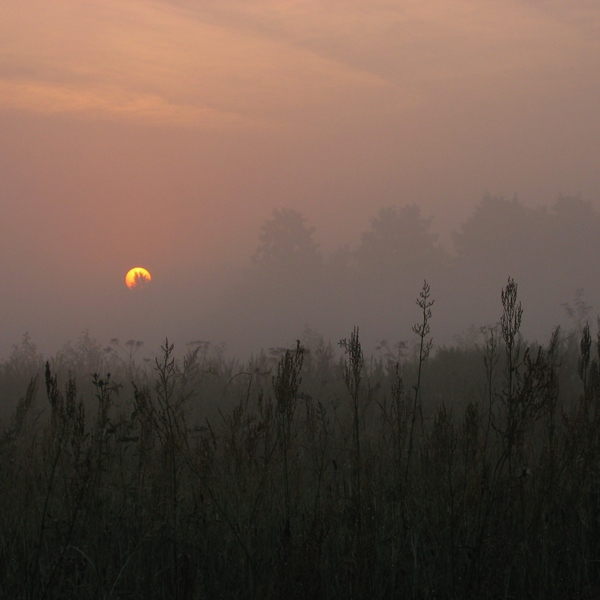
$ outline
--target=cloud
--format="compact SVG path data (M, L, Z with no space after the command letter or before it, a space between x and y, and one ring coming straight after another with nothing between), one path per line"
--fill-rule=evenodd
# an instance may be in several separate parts
M324 104L335 104L341 95L357 90L383 87L386 83L373 75L343 65L277 39L237 31L218 24L207 23L176 8L157 3L136 1L126 3L111 1L82 3L63 0L50 5L36 1L26 7L13 6L1 8L3 49L0 59L1 107L38 112L62 112L93 116L194 125L202 127L281 127L289 124L290 114Z
M20 80L16 81L0 81L0 109L14 109L42 114L69 114L73 116L121 119L142 123L177 125L195 125L199 127L225 129L259 126L259 122L245 118L241 115L217 110L202 106L168 101L159 95L137 93L109 86L67 86L46 83L33 80Z
M223 0L219 2L199 3L192 0L163 0L163 4L187 11L188 18L197 18L240 33L278 41L339 62L352 69L365 70L396 83L408 78L419 79L499 72L508 69L567 63L572 55L569 51L585 42L585 32L600 22L600 8L591 2L575 3L510 0L432 0L428 2L409 0L402 2L383 0L323 0L285 1L263 0L248 2L241 0ZM587 40L597 47L599 40Z
M199 3L194 0L92 0L84 3L73 0L32 0L27 3L5 3L0 8L0 108L42 113L64 113L86 118L122 119L133 122L228 130L259 128L266 131L320 127L325 123L367 123L370 118L398 121L409 111L448 96L457 98L463 89L492 97L523 85L546 92L556 85L568 85L575 75L582 81L595 77L600 61L600 36L590 35L600 20L600 10L591 3L542 2L515 0L397 1L379 0L316 1L232 0Z

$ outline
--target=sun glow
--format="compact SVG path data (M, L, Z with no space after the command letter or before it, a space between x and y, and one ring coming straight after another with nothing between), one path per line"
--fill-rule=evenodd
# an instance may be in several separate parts
M125 282L128 288L132 289L137 288L143 287L149 283L153 279L149 271L142 267L134 267L128 271L125 277Z

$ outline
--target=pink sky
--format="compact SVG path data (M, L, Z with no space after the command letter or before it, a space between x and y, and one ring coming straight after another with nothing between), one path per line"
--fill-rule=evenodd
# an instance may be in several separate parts
M318 229L317 237L325 249L356 241L381 206L417 202L442 233L457 227L485 192L519 197L526 203L539 204L573 192L600 203L600 6L596 1L478 0L348 0L344 1L152 0L1 0L0 5L0 265L3 329L0 356L27 330L40 345L61 344L87 327L100 338L114 336L135 307L122 280L128 268L142 264L176 297L192 288L202 295L202 281L211 271L247 260L257 242L258 228L276 206L300 209Z

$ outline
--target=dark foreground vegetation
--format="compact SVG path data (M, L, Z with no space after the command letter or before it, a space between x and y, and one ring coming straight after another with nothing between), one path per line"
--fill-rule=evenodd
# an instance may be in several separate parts
M388 351L365 361L357 328L340 344L341 358L318 337L287 351L262 353L245 365L226 360L206 344L195 344L178 360L167 340L157 358L144 366L136 363L134 341L104 353L87 337L44 364L28 339L0 368L1 402L13 412L5 418L0 441L0 594L1 598L600 598L600 340L593 341L587 323L578 334L555 331L546 345L526 344L519 334L522 312L513 280L502 291L502 315L499 324L482 332L481 343L432 350L430 330L432 303L426 283L419 298L414 353Z

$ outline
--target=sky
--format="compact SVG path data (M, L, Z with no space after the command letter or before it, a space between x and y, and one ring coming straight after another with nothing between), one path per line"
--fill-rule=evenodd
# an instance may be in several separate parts
M201 339L204 309L220 302L221 284L252 256L260 226L277 207L300 210L317 229L317 239L325 251L356 243L380 207L416 203L433 221L443 240L466 219L484 193L515 196L532 205L552 202L561 194L578 194L600 205L600 3L590 0L320 0L160 0L0 0L0 313L2 321L1 357L27 332L48 353L87 329L103 341L115 337L144 339L150 324L167 334L186 320L185 334ZM127 269L141 264L153 272L154 300L135 295L123 285Z

